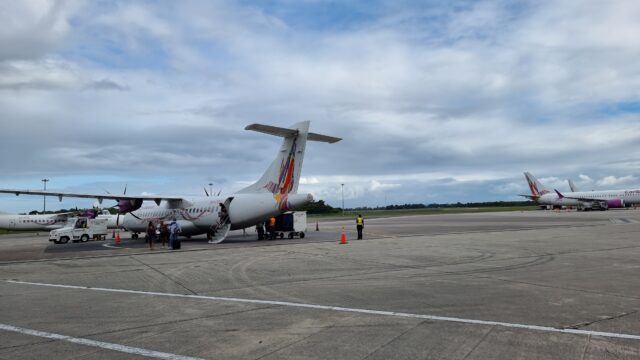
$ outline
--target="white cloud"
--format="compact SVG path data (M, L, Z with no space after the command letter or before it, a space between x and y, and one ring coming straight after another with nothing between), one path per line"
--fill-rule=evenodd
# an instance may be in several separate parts
M583 183L589 183L593 182L593 179L587 175L581 174L579 174L579 177Z
M71 27L69 20L80 8L78 1L72 1L22 0L24 1L7 1L0 4L0 44L0 60L39 58L51 51L62 47L65 38Z
M602 186L618 186L620 185L633 183L637 181L636 177L632 175L629 175L618 177L611 175L610 176L606 176L597 182L597 185Z
M390 190L393 189L397 189L401 187L401 184L393 183L382 183L376 180L372 180L370 183L369 190L373 192L377 192Z
M303 185L315 185L320 184L320 180L318 178L314 177L301 177L300 180L300 184Z
M25 1L0 5L0 18L6 25L0 31L0 117L6 121L4 134L0 134L0 151L22 155L0 159L6 177L33 177L63 174L113 174L155 177L178 172L196 194L209 177L224 175L230 191L257 178L278 150L278 140L241 132L247 123L262 122L285 126L303 119L312 119L312 131L344 137L338 145L309 144L300 189L335 200L341 198L341 182L348 200L381 202L382 192L404 201L427 199L461 201L483 195L485 199L528 192L521 171L531 169L548 186L566 190L566 178L579 174L580 184L613 185L624 180L639 161L640 119L637 111L620 111L619 103L640 103L640 63L628 60L640 56L639 4L632 1L613 2L575 1L511 4L499 1L481 1L455 6L445 2L414 6L404 3L386 4L365 14L372 17L348 26L306 27L306 21L282 9L227 2L189 1L177 3L89 3ZM153 192L176 192L168 187Z

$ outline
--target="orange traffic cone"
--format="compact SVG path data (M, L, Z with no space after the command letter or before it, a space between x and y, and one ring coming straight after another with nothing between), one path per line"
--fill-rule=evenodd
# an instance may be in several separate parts
M120 244L120 240L121 240L119 232L117 232L116 237L116 244Z
M347 244L347 240L344 228L343 226L342 228L340 242L340 244Z

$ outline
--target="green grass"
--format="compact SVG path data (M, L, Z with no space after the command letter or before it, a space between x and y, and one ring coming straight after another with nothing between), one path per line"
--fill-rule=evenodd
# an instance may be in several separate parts
M412 209L384 210L373 210L351 211L346 211L344 217L340 213L322 214L309 214L307 219L314 220L338 220L348 218L355 218L358 214L362 214L366 218L376 218L415 215L428 215L449 214L472 213L500 212L515 211L528 211L540 209L538 206L511 206L509 207L489 207L467 208L434 208Z

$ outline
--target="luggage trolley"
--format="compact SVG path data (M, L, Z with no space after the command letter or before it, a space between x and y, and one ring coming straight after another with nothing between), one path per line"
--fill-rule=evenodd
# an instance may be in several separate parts
M282 240L287 232L288 239L293 239L296 235L301 239L305 237L305 232L307 229L307 216L306 211L295 211L291 212L286 212L276 218L276 231Z

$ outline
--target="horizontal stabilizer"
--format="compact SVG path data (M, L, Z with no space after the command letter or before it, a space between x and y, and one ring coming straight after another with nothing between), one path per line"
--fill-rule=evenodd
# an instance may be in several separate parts
M245 127L245 130L250 130L276 136L285 137L292 137L297 136L298 130L294 129L284 128L267 125L259 124L252 124Z
M329 143L334 143L339 141L343 139L335 137L314 133L308 133L308 135L307 140L312 141L324 142Z
M245 130L250 130L276 136L283 137L293 137L297 136L299 131L295 129L278 127L274 126L259 124L251 124L247 126L246 125ZM343 139L335 137L314 133L307 133L307 140L312 141L324 142L329 143L334 143Z
M531 200L535 200L537 201L540 197L541 196L527 195L519 194L518 196L526 197L527 198Z

